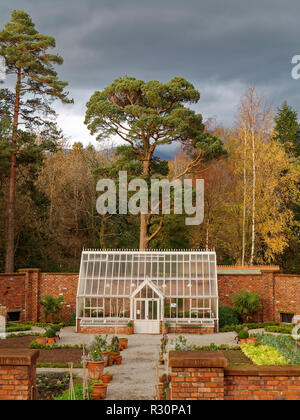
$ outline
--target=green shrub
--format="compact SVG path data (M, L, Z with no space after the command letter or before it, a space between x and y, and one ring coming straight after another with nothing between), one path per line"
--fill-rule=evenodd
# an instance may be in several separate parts
M289 364L284 357L279 351L272 347L267 345L260 345L256 346L252 344L242 344L241 348L244 354L253 361L254 364L262 366L286 365Z
M83 400L83 386L80 384L76 384L74 385L75 399L78 400ZM60 395L54 398L54 400L69 400L69 390L66 390ZM89 389L90 399L92 399L92 388L90 385Z
M265 328L271 326L278 326L279 324L280 323L272 322L267 322L265 323L249 323L234 325L228 325L222 328L220 328L220 332L231 332L236 331L237 333L246 327L249 329L254 329Z
M253 293L241 290L230 298L233 304L233 308L243 321L244 322L248 322L254 315L258 313L262 306L258 292L253 292Z
M222 328L228 325L234 325L239 323L239 320L236 314L232 308L228 306L219 306L219 328Z
M8 325L6 328L6 332L9 333L19 332L26 331L30 331L31 329L31 327L27 325L9 324Z
M282 335L260 334L256 334L256 336L261 343L271 346L280 352L290 364L296 365L300 365L300 353L299 349L296 345L294 340L291 337Z
M50 295L46 295L43 301L40 301L40 303L44 308L44 316L46 321L51 320L49 321L53 322L57 321L59 312L61 311L63 303L66 299L62 296L56 297L56 298Z
M265 331L270 332L285 334L292 334L292 331L294 327L294 325L281 325L277 326L269 326L265 327Z
M247 330L244 329L240 331L238 335L239 339L245 339L249 338L249 334Z

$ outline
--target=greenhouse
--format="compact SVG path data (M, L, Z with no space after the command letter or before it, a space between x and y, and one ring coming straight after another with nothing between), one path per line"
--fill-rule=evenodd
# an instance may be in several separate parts
M168 323L171 329L177 326L194 326L200 328L208 327L216 329L218 317L218 296L216 255L214 251L187 251L181 250L165 251L89 250L82 253L77 295L77 327L97 327L102 332L104 327L125 326L131 321L134 327L134 333L142 333L157 334L162 331L162 326Z

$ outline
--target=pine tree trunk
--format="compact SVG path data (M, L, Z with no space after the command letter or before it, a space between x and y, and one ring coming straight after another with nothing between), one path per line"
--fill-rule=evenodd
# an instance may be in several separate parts
M149 225L149 215L147 214L142 214L141 212L140 217L140 244L139 249L142 250L148 250L149 248L149 242L148 240L150 223ZM151 170L150 161L151 157L148 157L147 160L143 160L143 174L145 175L149 175Z
M14 273L14 256L15 220L15 194L16 176L17 162L16 155L17 139L19 119L20 101L21 77L21 71L22 70L18 69L17 77L16 92L16 96L14 110L14 115L12 135L12 143L13 151L11 157L11 163L9 179L9 190L8 213L7 236L6 246L6 250L5 273Z

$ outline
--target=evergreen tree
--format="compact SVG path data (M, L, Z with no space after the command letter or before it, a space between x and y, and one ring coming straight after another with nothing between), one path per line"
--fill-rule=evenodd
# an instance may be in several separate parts
M275 118L275 132L274 139L279 141L284 147L287 153L294 155L296 157L300 157L300 127L298 121L298 113L290 106L285 101L282 106L282 107L278 109L278 112Z
M47 53L48 48L55 48L55 41L53 37L40 34L36 29L31 17L22 10L14 10L11 15L11 19L0 33L0 55L5 57L8 74L14 75L16 79L15 89L11 91L7 89L1 90L1 99L5 103L6 117L11 123L11 130L6 138L10 140L10 164L7 232L5 272L14 272L14 256L15 218L15 190L19 153L23 152L24 146L31 153L35 153L34 149L35 143L33 139L38 138L39 147L43 143L43 148L49 147L57 139L58 134L54 120L55 113L48 104L55 99L59 99L64 103L71 103L65 90L67 83L60 81L54 68L55 64L61 65L64 61L60 56ZM31 136L35 132L37 137ZM22 130L19 129L22 123Z
M98 133L98 141L113 135L117 135L130 145L142 164L143 175L150 179L153 167L155 149L162 144L170 144L177 141L189 147L193 152L193 160L182 174L182 176L202 161L215 158L224 153L222 141L205 131L202 115L195 112L185 105L199 102L200 94L191 83L180 77L175 77L167 83L162 83L154 80L147 82L126 76L115 80L112 84L100 92L96 91L88 102L85 122L92 134ZM152 214L140 214L140 250L149 249L150 243L161 230L163 226L162 218L158 227L153 231Z

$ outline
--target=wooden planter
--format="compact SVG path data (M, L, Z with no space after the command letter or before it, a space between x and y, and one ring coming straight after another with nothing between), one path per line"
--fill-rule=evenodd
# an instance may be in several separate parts
M93 379L99 379L103 372L105 363L104 361L98 361L96 362L92 361L88 361L87 365L90 378Z

